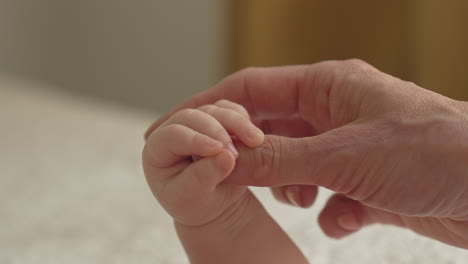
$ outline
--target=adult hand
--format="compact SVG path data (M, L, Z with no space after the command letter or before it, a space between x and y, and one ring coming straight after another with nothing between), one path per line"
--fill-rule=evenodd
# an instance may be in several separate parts
M263 145L255 149L238 146L240 153L236 168L227 181L236 184L274 187L274 194L278 199L305 207L312 203L316 194L316 185L335 191L319 217L319 222L324 232L331 237L339 238L352 233L364 226L374 223L391 224L409 228L419 233L459 247L468 248L468 104L453 100L388 75L359 60L321 62L313 65L247 69L230 76L214 87L189 99L173 111L183 108L193 108L222 99L234 101L246 107L256 124L268 134ZM158 121L148 130L147 135L166 119L167 115Z

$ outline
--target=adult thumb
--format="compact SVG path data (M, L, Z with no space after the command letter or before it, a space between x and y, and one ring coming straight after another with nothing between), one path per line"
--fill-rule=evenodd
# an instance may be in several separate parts
M236 146L240 154L233 171L226 181L228 183L243 185L260 186L307 185L318 185L339 192L345 192L354 188L360 179L353 179L356 170L364 153L366 144L362 144L360 137L340 128L316 136L301 138L293 138L271 135L267 135L263 144L256 148L250 148L240 145Z

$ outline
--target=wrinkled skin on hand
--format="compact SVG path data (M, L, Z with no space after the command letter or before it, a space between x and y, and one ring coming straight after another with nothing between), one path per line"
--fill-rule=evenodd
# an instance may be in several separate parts
M234 170L226 182L243 185L270 186L279 200L306 207L313 203L319 185L337 193L329 199L319 218L319 222L324 232L331 237L340 238L352 233L367 225L375 223L391 224L408 228L424 235L458 247L468 248L468 103L453 100L381 72L364 62L357 60L330 61L309 65L247 69L230 76L214 87L189 99L175 109L192 108L221 99L226 99L239 103L246 108L257 126L267 134L263 145L255 149L238 147L240 154ZM168 117L162 117L147 131L148 135Z

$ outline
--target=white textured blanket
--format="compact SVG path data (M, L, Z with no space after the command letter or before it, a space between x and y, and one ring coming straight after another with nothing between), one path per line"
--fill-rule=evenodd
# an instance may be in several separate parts
M143 132L155 116L122 107L91 100L62 95L30 83L4 80L0 84L0 263L188 263L173 230L171 220L152 197L145 183L140 164L140 154L143 143ZM316 224L316 216L329 193L322 191L315 207L308 210L296 209L274 202L266 189L254 189L256 193L271 213L295 240L312 263L464 263L468 263L468 251L451 247L416 235L411 232L392 227L374 226L341 241L331 240L323 235Z

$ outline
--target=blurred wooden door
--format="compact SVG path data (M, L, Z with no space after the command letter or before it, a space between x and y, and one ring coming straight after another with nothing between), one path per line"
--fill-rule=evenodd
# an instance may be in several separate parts
M232 35L230 43L230 72L249 66L264 66L294 64L306 64L328 59L360 58L370 63L383 71L457 99L468 100L468 5L468 1L458 0L439 1L425 0L408 1L404 0L385 1L365 0L360 1L312 0L308 1L294 0L233 0L232 4Z

